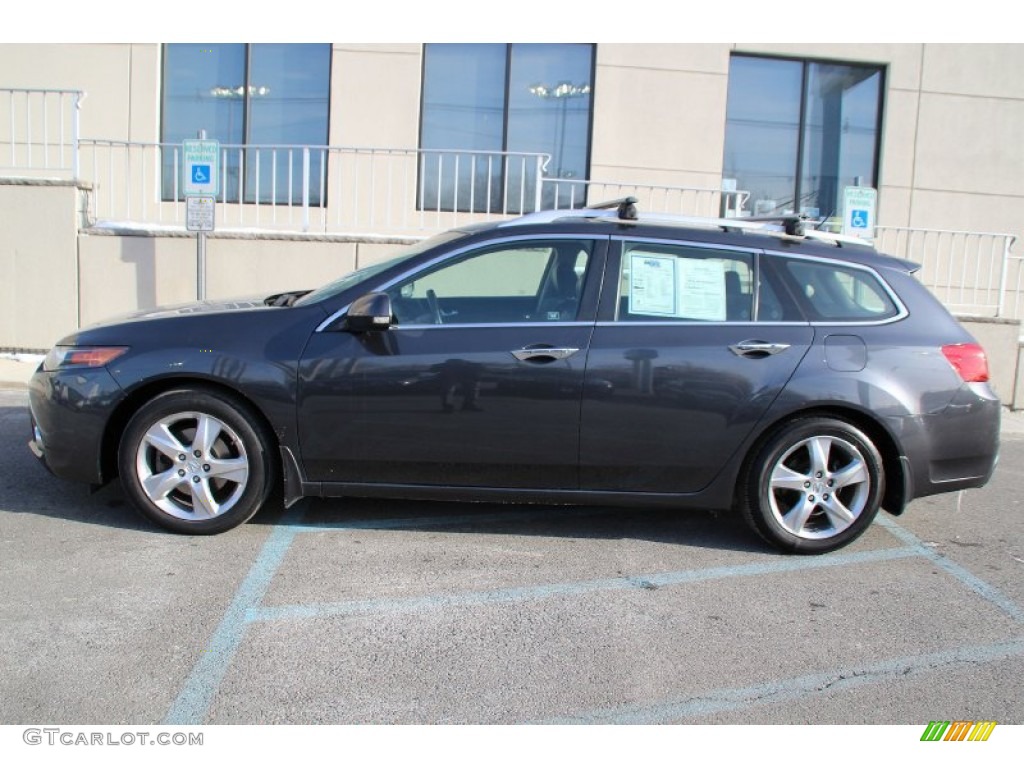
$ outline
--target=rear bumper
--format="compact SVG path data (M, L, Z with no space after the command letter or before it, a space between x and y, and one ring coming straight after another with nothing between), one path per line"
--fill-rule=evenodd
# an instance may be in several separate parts
M906 501L935 494L983 486L989 481L998 462L1001 403L988 384L965 384L947 407L936 413L896 420L904 454L902 460L909 473Z

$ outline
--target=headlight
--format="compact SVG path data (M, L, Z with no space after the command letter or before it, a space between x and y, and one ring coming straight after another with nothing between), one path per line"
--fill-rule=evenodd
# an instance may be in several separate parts
M43 370L48 371L71 368L92 368L105 366L128 351L129 347L72 346L55 346L46 357L43 362Z

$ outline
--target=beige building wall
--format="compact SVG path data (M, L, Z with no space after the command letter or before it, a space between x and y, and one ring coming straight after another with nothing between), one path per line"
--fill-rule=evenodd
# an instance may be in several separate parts
M27 184L0 181L0 349L46 349L62 336L76 329L79 323L79 290L77 264L78 213L83 192L73 183Z
M117 43L109 44L0 44L0 88L84 90L87 94L81 112L82 137L120 141L154 141L158 131L156 120L159 110L159 45Z
M1014 76L1024 70L1024 46L983 44L812 44L804 43L654 44L603 43L596 46L591 175L592 180L704 187L720 187L730 58L732 52L813 58L885 65L887 74L879 184L881 225L1017 233L1024 218L1024 148L1017 135L1024 120L1024 79ZM0 44L0 87L84 89L88 94L81 113L82 136L91 139L149 142L159 141L161 46L157 44ZM422 48L419 44L337 44L333 45L329 143L336 146L414 149L418 145ZM114 178L97 179L97 195L122 196L121 183L131 174L134 183L155 163L135 161L131 168L114 167ZM334 163L334 176L342 171L342 162Z
M193 302L197 296L197 244L195 236L151 235L115 235L93 233L80 236L77 271L80 276L81 324L87 325L139 309ZM206 295L209 300L261 297L277 292L316 288L355 269L387 258L405 245L399 241L376 243L354 242L336 238L313 240L283 237L270 239L253 236L214 236L207 238L206 265ZM60 333L70 332L76 325L66 322ZM50 339L37 347L46 347L57 339Z
M728 45L605 44L597 45L591 171L591 179L648 184L720 188L721 182L729 56Z
M597 181L718 188L721 184L730 57L733 52L878 64L887 66L879 177L880 225L1024 234L1024 144L1018 137L1024 110L1024 45L733 43L711 44L601 44L596 46L590 179ZM190 300L194 295L194 238L103 237L91 234L69 239L80 204L71 188L8 187L3 189L0 291L32 292L45 282L53 290L76 289L50 318L26 320L4 319L0 346L45 347L64 329L112 314L158 303ZM82 136L87 139L152 143L159 140L162 47L157 44L4 44L0 46L0 88L61 88L87 91L81 112ZM329 141L334 146L415 149L418 144L423 46L416 44L337 44L333 45ZM365 244L361 255L339 241L235 239L219 236L210 240L209 296L220 297L317 284L364 259L381 258L391 247ZM123 218L145 222L161 207L156 182L157 160L140 149L125 165L108 164L100 151L89 197L90 207L127 200L131 189L147 189ZM338 161L331 164L331 215L365 205L342 192L357 170ZM252 205L218 213L218 227L237 229L263 228L271 223L252 219ZM278 228L296 228L294 210L279 212ZM427 226L451 226L447 217L427 217ZM0 102L0 139L9 121ZM402 211L398 217L418 218L416 211ZM377 184L375 195L385 195L387 184ZM49 269L50 275L31 274L32 269ZM315 220L311 230L330 228ZM76 292L81 269L81 300Z

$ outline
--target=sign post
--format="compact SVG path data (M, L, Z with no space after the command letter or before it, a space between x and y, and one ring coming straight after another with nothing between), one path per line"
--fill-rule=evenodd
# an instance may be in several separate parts
M183 189L186 201L186 231L197 231L197 299L201 301L206 299L206 233L215 230L215 199L220 190L219 158L220 154L219 142L206 140L206 130L199 130L198 140L187 140L183 142Z

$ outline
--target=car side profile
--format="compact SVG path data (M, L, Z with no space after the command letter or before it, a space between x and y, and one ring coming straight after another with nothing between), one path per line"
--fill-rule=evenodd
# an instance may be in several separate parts
M280 481L286 506L305 496L372 496L425 499L618 504L636 507L736 510L765 541L785 552L822 553L846 545L864 532L880 509L899 515L914 498L986 484L998 459L1000 402L990 387L984 350L914 276L915 264L878 253L869 245L808 229L801 221L703 220L637 215L633 199L584 210L552 211L446 232L316 290L276 294L261 300L205 303L146 311L72 333L54 347L31 381L32 450L55 475L99 486L119 476L127 496L146 517L167 529L188 534L218 534L249 520Z

